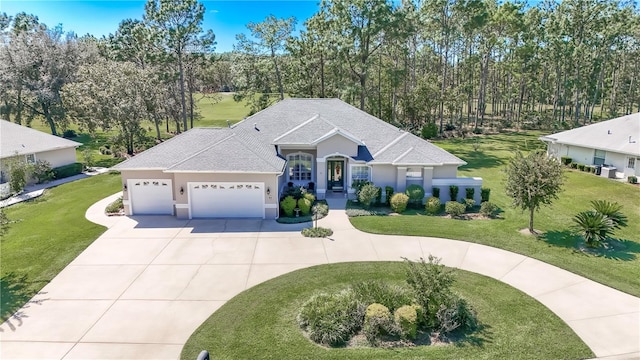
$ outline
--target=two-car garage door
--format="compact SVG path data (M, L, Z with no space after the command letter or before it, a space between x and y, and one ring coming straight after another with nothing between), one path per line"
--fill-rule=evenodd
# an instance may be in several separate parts
M192 218L246 218L253 217L264 218L264 183L248 182L193 182L188 184L190 209Z

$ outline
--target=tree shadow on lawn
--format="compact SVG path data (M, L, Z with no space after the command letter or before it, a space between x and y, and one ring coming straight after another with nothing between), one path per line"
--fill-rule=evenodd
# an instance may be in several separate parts
M31 299L35 294L32 290L33 281L28 280L27 274L18 274L11 272L2 275L0 282L0 294L2 294L0 304L0 322L7 320L7 326L13 331L15 326L11 321L15 321L17 326L21 326L22 318L27 317L18 310L24 306L28 307ZM0 327L0 333L6 330ZM43 300L37 300L33 302L39 303Z
M568 231L549 231L538 237L550 245L571 249L575 253L579 253L585 255L591 255L611 259L625 261L630 261L635 260L640 252L640 244L630 240L612 238L607 240L604 246L596 248L588 247L581 237Z

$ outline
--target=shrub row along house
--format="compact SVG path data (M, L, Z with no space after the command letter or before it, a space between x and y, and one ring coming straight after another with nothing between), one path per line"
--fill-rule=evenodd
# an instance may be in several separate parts
M566 158L570 162L586 165L602 166L604 170L600 173L606 177L625 178L631 176L640 176L640 113L637 113L545 136L539 138L547 144L547 153L559 159Z
M174 214L181 218L248 217L273 219L278 217L280 195L289 184L304 187L316 193L319 200L334 192L353 194L352 183L357 180L368 180L381 187L390 186L397 191L404 191L409 184L420 184L429 193L433 187L441 187L443 195L451 184L464 188L473 187L480 203L481 178L457 178L457 169L465 162L431 143L399 129L338 99L286 99L228 128L194 128L113 167L122 173L125 210L127 214Z
M45 161L49 163L52 168L62 167L76 162L76 148L83 144L39 131L4 120L0 120L0 193L4 194L8 192L8 182L10 179L10 164L12 160L24 161L29 164L34 164L38 161ZM29 182L34 182L31 178Z

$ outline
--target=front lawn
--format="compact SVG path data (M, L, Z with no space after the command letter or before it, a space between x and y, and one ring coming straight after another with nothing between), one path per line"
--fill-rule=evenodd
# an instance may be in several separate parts
M594 355L569 327L544 306L525 294L505 284L490 278L460 270L456 271L456 282L453 287L472 304L478 313L481 329L455 345L388 349L372 348L349 349L345 348L324 348L313 343L303 335L296 322L296 317L302 304L313 294L320 291L332 291L339 290L355 282L374 279L399 284L406 280L406 264L399 262L365 262L322 265L289 273L249 289L230 300L201 325L185 344L181 355L181 359L195 359L201 350L206 349L217 359L453 359L483 358L488 359L579 359L590 358Z
M491 188L490 201L498 205L502 211L501 219L477 221L458 220L420 215L402 216L370 216L351 218L352 225L361 230L374 233L440 237L474 242L493 246L529 256L565 269L636 296L640 296L640 197L640 189L631 185L602 178L585 172L567 171L564 190L551 208L544 208L535 215L535 228L545 232L541 238L520 234L519 230L527 227L529 215L511 207L511 199L506 196L502 180L504 175L501 171L506 165L515 150L527 151L544 147L537 138L541 133L511 133L435 142L440 146L467 161L468 165L460 167L459 176L478 176L483 178L483 186ZM617 231L615 235L619 240L612 242L613 248L609 250L602 249L588 252L582 250L581 240L571 234L572 218L576 213L589 209L591 200L606 200L615 201L623 205L623 212L629 217L629 226Z
M4 321L39 291L104 231L104 227L88 221L85 217L86 209L96 202L116 192L121 188L120 175L114 173L99 175L65 184L48 190L40 197L28 202L20 203L4 209L8 218L16 222L11 224L7 233L3 235L0 244L1 275L0 286L1 299L0 308L0 316Z

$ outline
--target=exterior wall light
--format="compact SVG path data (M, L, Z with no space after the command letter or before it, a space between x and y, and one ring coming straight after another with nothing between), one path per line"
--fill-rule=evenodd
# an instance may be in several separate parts
M123 191L125 191L125 193L128 189L126 182L124 185L123 183Z
M266 194L269 196L271 194L270 187L267 187Z
M183 195L184 194L184 190L182 186L181 186L180 190L180 194Z

